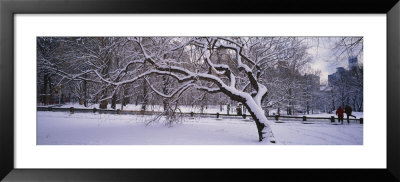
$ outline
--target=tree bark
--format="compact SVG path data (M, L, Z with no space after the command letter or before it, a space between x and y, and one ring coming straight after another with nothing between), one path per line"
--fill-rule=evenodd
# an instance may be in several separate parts
M47 96L48 98L47 94L47 90L48 78L47 79L48 75L46 74L42 77L44 77L43 80L44 82L42 94L43 94L42 97L42 102L43 104L47 104L48 101Z
M106 100L102 100L100 103L100 104L99 108L102 109L107 109L108 101ZM107 98L106 97L106 90L104 90L101 95L102 95L101 99Z
M84 107L87 107L88 106L87 97L87 84L86 80L84 81L83 82L83 88L84 92L83 101ZM85 76L86 78L86 75Z
M116 109L116 101L117 97L115 93L112 97L111 103L111 107L112 109Z
M260 142L265 138L271 142L271 143L275 143L275 139L272 132L271 128L271 124L268 124L269 122L265 115L264 114L262 109L260 106L256 106L254 100L250 100L250 99L243 103L243 104L251 115L256 124L259 139L259 143Z

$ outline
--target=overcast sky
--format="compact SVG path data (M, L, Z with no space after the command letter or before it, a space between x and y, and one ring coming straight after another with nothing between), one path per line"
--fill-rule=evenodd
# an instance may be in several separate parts
M343 67L348 70L348 56L350 55L344 55L340 58L339 58L333 54L333 50L332 49L334 45L335 40L333 38L321 37L317 39L319 40L312 40L308 42L311 48L307 51L312 57L313 58L313 62L311 63L311 67L315 70L320 70L321 72L320 76L321 80L321 84L325 82L326 84L328 79L328 75L333 73L336 72L336 68L339 67ZM358 55L358 63L362 62L363 60L362 55Z

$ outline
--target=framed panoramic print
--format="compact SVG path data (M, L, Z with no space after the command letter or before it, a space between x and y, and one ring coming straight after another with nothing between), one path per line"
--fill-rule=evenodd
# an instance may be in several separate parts
M117 1L100 0L96 1L1 1L1 70L0 115L1 145L0 178L6 181L60 181L64 180L81 181L152 181L157 180L188 181L213 181L256 178L277 181L299 180L304 181L372 180L377 181L400 181L398 119L399 37L399 4L396 0L383 3L368 1L347 1L323 2L311 1L293 2L289 1L243 2Z

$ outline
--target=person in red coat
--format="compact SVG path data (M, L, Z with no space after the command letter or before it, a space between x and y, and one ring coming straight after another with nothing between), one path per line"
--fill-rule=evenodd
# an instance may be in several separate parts
M341 124L343 124L344 112L344 111L339 105L339 107L336 112L336 114L338 117L338 121L340 122L341 120Z

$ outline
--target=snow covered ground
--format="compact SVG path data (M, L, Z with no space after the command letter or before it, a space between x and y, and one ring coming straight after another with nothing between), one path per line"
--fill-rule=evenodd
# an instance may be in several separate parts
M267 141L263 142L258 142L258 137L255 124L251 120L247 120L230 118L219 119L213 118L186 118L180 123L175 124L171 127L166 126L162 121L156 122L146 126L145 122L150 120L152 116L87 113L79 113L71 114L67 112L46 112L39 111L37 114L37 144L40 145L262 145L269 144ZM274 123L274 134L278 144L299 145L363 145L363 125L355 123L341 125L333 124L327 121L309 122L313 124L304 124L299 120L285 121L282 123Z
M338 117L334 114L336 113L330 113L332 114L326 113L322 113L318 114L309 114L304 116L317 117L329 117L333 116ZM363 117L363 112L352 112L352 115L356 116L357 120L358 119ZM345 114L344 114L344 115L345 120L347 115ZM353 117L350 117L350 119L353 119Z

